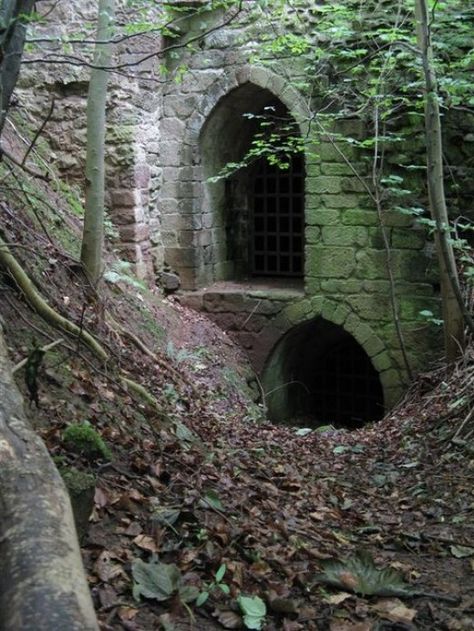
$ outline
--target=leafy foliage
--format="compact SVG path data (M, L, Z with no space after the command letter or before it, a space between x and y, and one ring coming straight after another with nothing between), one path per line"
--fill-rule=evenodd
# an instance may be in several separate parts
M401 574L392 568L378 569L370 554L366 552L360 552L359 554L344 561L336 560L323 561L323 573L316 576L316 580L322 583L363 595L380 595L385 596L402 595L409 596L415 594L414 590L407 585Z
M174 595L178 593L182 602L189 602L195 599L197 595L197 589L192 586L183 584L180 571L176 565L160 563L158 560L154 559L147 563L141 559L136 559L132 565L132 575L134 580L133 595L136 600L140 600L141 596L159 601L166 601Z
M266 606L263 600L258 596L253 596L253 597L241 595L237 601L241 610L244 615L244 623L247 629L261 629L266 615Z

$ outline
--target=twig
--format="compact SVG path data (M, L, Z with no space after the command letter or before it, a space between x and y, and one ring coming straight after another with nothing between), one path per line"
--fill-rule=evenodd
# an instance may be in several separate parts
M46 125L49 121L53 113L55 105L55 101L54 97L53 97L49 111L46 117L37 131L24 156L21 163L21 167L24 168L26 160L27 160L28 156L33 149L39 137L43 131Z
M456 440L463 429L469 421L470 421L474 414L474 407L473 407L466 416L451 439L452 442Z
M42 180L46 182L50 182L50 178L48 174L43 174L36 171L19 161L10 153L3 147L0 147L0 156L3 156L30 175L34 177Z

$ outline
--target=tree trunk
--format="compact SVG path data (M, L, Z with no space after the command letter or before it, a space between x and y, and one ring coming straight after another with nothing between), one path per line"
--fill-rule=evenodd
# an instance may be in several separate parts
M421 55L425 85L425 128L427 159L427 182L431 213L436 226L435 236L439 263L446 360L450 363L454 361L461 355L464 348L464 318L471 327L472 320L464 305L453 249L450 240L449 222L444 189L441 124L439 109L436 77L434 68L427 0L415 0L415 12L417 24L417 36Z
M26 34L26 25L23 16L30 14L34 5L34 0L2 0L0 9L0 132L2 131L11 96L18 77Z
M93 68L91 72L88 94L87 107L87 141L86 164L85 211L81 256L81 260L89 280L95 287L98 283L102 273L102 264L104 208L104 184L105 174L104 157L106 116L105 116L107 88L109 71L97 68ZM98 41L110 40L112 24L115 12L115 0L99 0L98 20L97 33L96 37ZM111 57L111 44L96 44L94 56L94 66L106 67L110 65Z
M0 326L0 554L2 569L0 575L0 631L34 630L39 631L96 631L98 628L82 564L69 498L63 483L43 443L29 425L24 415L22 398L13 380L2 331Z

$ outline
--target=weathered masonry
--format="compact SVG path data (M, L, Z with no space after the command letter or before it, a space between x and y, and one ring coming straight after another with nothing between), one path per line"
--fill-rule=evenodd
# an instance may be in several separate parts
M271 417L279 420L301 418L323 423L331 421L352 427L377 418L400 398L408 381L395 325L381 219L388 235L398 314L412 370L422 369L438 347L436 329L420 320L419 311L439 309L431 243L410 218L393 210L379 217L363 189L364 167L359 154L324 137L322 141L312 136L310 101L291 84L291 68L262 66L248 62L252 44L236 44L246 28L231 25L208 34L193 52L166 58L169 70L184 62L188 68L181 82L150 83L139 78L113 81L109 114L108 181L110 218L119 227L122 255L135 263L137 273L153 284L165 267L179 274L184 302L205 312L246 349L260 378ZM65 178L80 178L83 133L77 126L83 114L86 74L83 69L62 75L43 73L44 84L35 87L36 111L47 108L47 95L54 93L58 101L49 138ZM305 140L306 153L293 158L286 172L260 160L213 184L208 180L230 162L239 162L249 147L255 130L254 118L267 109L289 118ZM338 124L337 133L361 138L365 131L357 119L345 119ZM31 77L19 93L23 103L31 102ZM190 19L183 36L200 28ZM61 150L69 144L78 148L74 156Z

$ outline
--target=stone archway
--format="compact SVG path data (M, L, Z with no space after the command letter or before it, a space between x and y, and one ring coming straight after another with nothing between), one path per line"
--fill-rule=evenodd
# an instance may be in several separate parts
M306 426L331 424L337 427L356 428L367 422L378 420L384 415L384 394L380 377L367 353L351 334L342 327L319 316L308 320L290 329L275 346L265 367L262 380L269 417L275 421L286 421L305 424Z
M304 159L299 155L285 156L286 170L270 164L265 157L251 161L247 166L238 169L227 178L211 182L208 178L216 176L228 164L238 164L249 149L263 119L275 134L282 125L299 133L296 122L284 104L268 90L249 82L234 89L219 101L207 119L200 135L200 157L204 178L201 238L201 253L207 281L242 280L252 276L281 277L301 277L303 273L304 213Z
M199 104L185 121L163 118L161 125L163 130L170 129L169 142L164 134L162 145L168 150L163 153L163 164L166 177L162 187L161 219L165 262L181 276L182 289L193 289L207 285L216 280L234 277L238 273L240 264L229 250L229 244L234 243L234 253L246 239L241 225L237 227L241 234L234 238L225 233L236 228L225 218L226 198L234 192L222 182L211 192L206 182L207 177L215 174L216 168L244 150L251 131L248 127L243 133L234 125L226 136L226 147L215 156L213 152L219 132L232 117L233 113L242 118L242 113L266 106L268 102L277 100L287 110L298 126L301 134L306 134L306 122L309 117L304 98L284 79L264 68L246 66L226 72L224 77L211 85L199 99ZM239 205L242 201L243 184L238 182L233 203Z

